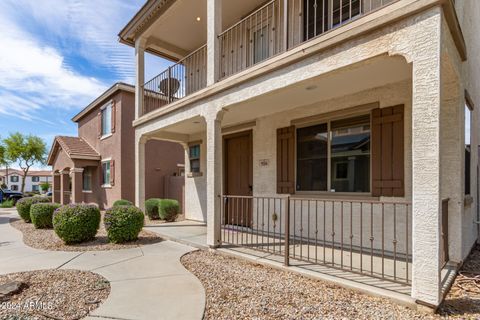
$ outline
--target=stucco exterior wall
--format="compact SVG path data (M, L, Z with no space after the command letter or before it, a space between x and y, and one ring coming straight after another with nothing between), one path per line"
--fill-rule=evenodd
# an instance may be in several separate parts
M43 192L40 187L40 186L43 182L47 182L52 183L52 177L50 176L39 176L39 181L37 182L33 182L32 180L32 176L28 175L25 181L25 187L24 192L36 192L43 193ZM1 177L0 180L0 184L4 183L3 182L7 183L9 188L12 189L12 188L21 191L21 186L23 178L23 175L13 174L9 174L8 179L5 177ZM17 176L18 178L18 182L11 182L10 176L11 177L13 176ZM37 191L33 191L33 186L39 186ZM4 180L8 180L9 181L4 181Z
M423 30L429 26L428 18L432 16L432 12L426 12L390 25L374 32L359 39L355 39L338 46L328 49L299 61L287 67L269 73L201 101L193 103L181 109L138 126L136 131L140 135L160 129L184 120L192 118L198 114L206 117L215 115L224 108L234 104L252 99L261 95L275 91L314 77L347 67L355 63L367 60L373 57L384 55L403 55L410 63L414 57L416 50L421 50L422 41L428 36Z
M95 199L101 208L104 208L112 205L114 201L122 198L122 176L121 172L122 164L122 160L121 156L123 147L121 134L122 130L122 115L124 105L122 101L123 95L123 91L119 91L112 96L99 103L97 107L92 110L79 120L78 125L78 134L100 154L102 160L107 159L115 160L115 185L111 187L101 187L101 161L95 169L94 168L92 193L87 192L83 195L88 199ZM113 100L116 106L115 125L115 132L99 139L100 127L98 117L101 107Z
M200 166L201 176L194 176L190 177L186 176L185 181L185 217L188 219L205 222L207 218L206 199L206 137L204 132L203 134L194 135L189 139L192 141L201 141L200 146ZM188 148L185 154L185 170L187 176L189 172L189 165Z
M146 169L145 179L146 199L153 198L164 198L166 193L165 189L165 176L174 176L177 172L177 165L184 165L184 149L180 144L172 142L164 141L151 140L146 143ZM126 92L122 92L121 95L122 110L121 115L121 141L119 154L121 157L121 174L117 175L117 179L120 179L121 193L122 198L134 202L135 194L135 153L134 155L135 131L132 125L135 116L135 97L133 93Z
M411 137L412 131L411 124L412 104L411 97L412 89L410 80L330 100L317 103L306 107L302 107L256 119L256 125L252 128L253 132L253 196L258 197L269 197L282 198L286 195L276 194L277 174L277 155L277 129L289 126L292 120L339 111L378 101L380 108L404 104L404 133L405 197L400 198L388 197L381 197L379 201L393 201L401 203L411 203L412 197L412 148ZM411 251L411 206L407 213L404 207L399 205L396 220L395 218L399 253L407 247L406 239L409 238L409 251ZM276 208L272 205L268 209L257 208L257 203L253 202L253 227L267 229L267 221L271 232L273 232L272 214L279 209L280 205ZM313 198L324 199L330 197L335 203L337 219L341 210L341 204L338 195L335 201L335 193L325 194L309 194L298 192L292 199ZM375 240L373 244L376 249L381 248L381 207L375 206L373 216L375 231ZM300 234L300 229L308 225L314 225L314 213L310 217L310 224L307 214L309 203L302 203L304 215L296 217L295 230L296 234ZM354 244L359 245L360 207L356 203L353 208ZM362 212L367 213L363 217L363 232L364 240L370 236L370 206L365 206ZM385 206L385 226L393 226L393 207ZM389 228L384 243L386 250L393 250L392 244L394 233ZM344 242L349 244L349 233L346 229L350 222L349 218L345 214L344 225ZM341 225L338 220L334 228L337 235L336 241L340 241ZM322 235L321 230L318 236L320 240L325 239L331 240L329 234ZM323 205L319 203L318 213L323 221ZM331 211L327 210L326 224L331 224ZM356 195L339 197L345 199L363 199ZM344 208L345 212L349 212L351 204L345 203ZM261 160L267 160L268 166L261 166ZM406 237L406 223L408 223L408 237ZM326 209L330 208L332 203L328 202ZM284 230L277 229L282 234ZM300 207L296 210L300 213ZM300 206L300 201L296 205Z
M468 60L461 65L462 73L462 84L468 92L475 106L472 116L472 143L471 180L471 186L473 202L465 206L463 229L464 236L463 243L462 255L466 256L478 238L479 225L475 222L479 220L478 191L477 180L478 154L477 150L480 139L479 135L480 117L479 107L480 105L480 40L478 34L480 27L480 22L478 18L480 15L480 1L458 0L455 3L458 17L466 43L467 49Z
M458 190L458 178L463 172L462 164L452 171L446 170L449 160L458 163L458 158L448 158L443 154L444 150L453 150L442 146L443 138L457 141L458 131L464 129L455 120L450 127L444 128L443 123L448 123L448 105L459 104L455 99L455 95L447 92L449 80L441 75L449 67L445 60L449 61L454 71L461 63L455 49L451 51L451 38L445 30L446 23L441 7L434 7L357 38L309 56L284 68L277 69L211 97L191 104L138 126L136 132L137 138L199 115L206 119L208 136L207 142L208 168L217 169L216 161L220 160L215 148L218 130L212 127L219 115L224 115L222 124L227 125L235 124L235 119L229 118L229 111L238 104L250 101L254 103L259 96L271 94L319 76L345 69L352 65L383 55L393 56L402 55L412 68L411 86L407 83L390 88L384 87L352 96L340 98L334 103L322 102L315 106L299 108L290 112L270 114L258 118L254 130L254 195L275 195L276 176L275 155L275 128L288 126L292 118L336 110L349 104L359 105L363 101L370 103L373 96L379 100L382 107L390 106L396 101L404 104L411 112L406 112L405 147L406 199L413 202L412 216L413 274L412 297L432 305L437 305L441 302L440 261L440 237L441 205L443 197L459 198L454 192ZM462 213L461 205L449 207L453 210L452 215L465 234L456 245L462 257L466 255L466 243L473 243L472 211ZM214 200L215 194L208 194L207 213L209 224L219 212L219 206ZM216 173L207 172L206 190L214 190L222 177ZM271 167L258 167L259 159L270 159ZM451 193L447 187L449 178L456 187ZM215 245L218 240L210 235L207 240L210 245ZM187 188L187 198L197 190ZM463 91L463 79L456 82ZM463 117L461 113L452 115L454 119ZM209 227L209 233L219 232L213 227ZM400 1L391 6L400 5L407 2Z
M178 170L178 165L184 165L184 149L180 144L172 142L153 140L151 140L146 143L146 187L146 194L145 192L146 199L153 198L165 198L168 193L165 189L169 185L166 185L168 176L173 176L177 174ZM133 165L129 169L133 174ZM180 202L183 199L175 199Z
M70 169L73 168L74 164L72 160L68 156L62 148L57 154L54 160L54 165L53 163L52 170L55 171L62 171L66 169Z
M92 171L92 190L82 190L79 197L85 203L97 203L102 209L112 206L114 201L121 199L126 199L133 202L135 197L134 171L135 167L135 133L132 125L135 115L135 104L134 93L121 89L112 94L101 101L78 120L78 135L100 154L102 160L115 160L114 184L110 186L102 186L102 161L71 159L61 147L52 162L54 171L68 171L74 168L81 169L87 167ZM164 177L166 175L174 175L177 170L177 165L184 163L184 154L183 147L175 143L160 141L151 141L148 145L148 175L146 179L149 187L151 197L164 197ZM100 138L100 123L98 115L102 107L113 100L115 104L115 131Z

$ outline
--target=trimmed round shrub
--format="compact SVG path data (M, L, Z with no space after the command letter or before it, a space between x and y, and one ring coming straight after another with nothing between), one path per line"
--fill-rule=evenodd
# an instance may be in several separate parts
M107 210L104 217L104 223L107 233L109 241L113 243L121 243L136 240L140 231L142 230L144 223L144 214L140 209L134 206L126 205L121 206L116 206Z
M56 203L35 203L31 205L30 212L31 220L34 226L39 229L49 228L53 228L53 214L55 210L62 206Z
M179 203L177 200L169 199L161 199L159 203L158 211L160 219L165 220L170 222L175 220L178 215L180 211L180 208Z
M101 216L99 208L95 205L87 204L69 204L56 209L53 215L53 225L55 233L67 244L85 242L94 239L100 224Z
M123 199L119 199L121 200L118 200L113 203L113 207L122 206L133 206L133 203L130 201Z
M161 200L162 199L153 198L145 201L145 210L148 217L152 220L156 220L160 219L159 212L159 203Z
M51 202L51 198L45 197L27 197L21 199L17 201L16 206L18 212L20 216L25 222L29 223L31 222L30 211L32 204L41 203L46 203Z

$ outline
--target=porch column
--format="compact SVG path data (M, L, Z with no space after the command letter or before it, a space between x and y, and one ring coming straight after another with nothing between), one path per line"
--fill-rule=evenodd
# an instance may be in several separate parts
M75 203L80 203L84 202L83 195L83 174L84 168L74 168L69 172L71 173L72 181L72 202Z
M60 203L61 201L61 191L60 180L61 176L59 172L55 172L53 173L52 186L52 202L55 203Z
M145 209L145 145L148 140L145 136L141 136L138 138L136 138L135 149L135 202L136 206L143 210Z
M207 214L207 245L214 247L219 246L221 243L220 235L221 221L221 200L220 196L222 192L222 146L221 123L221 117L206 118L207 126L206 160L207 162L206 176Z
M213 84L219 79L220 59L219 54L220 48L219 43L218 36L222 31L222 0L207 0L207 87Z
M60 202L63 206L64 205L68 204L70 201L70 192L69 194L70 188L70 175L69 177L70 172L66 170L61 172L60 181Z
M144 94L143 86L145 82L145 78L144 53L146 44L146 40L143 38L138 38L135 43L135 54L136 72L135 95L135 119L138 119L143 113L144 107L143 92Z
M441 300L440 261L441 192L440 183L440 134L441 130L440 123L440 99L441 95L440 60L440 38L432 37L428 46L418 53L418 57L413 61L412 124L412 185L413 191L412 198L413 202L412 215L412 253L413 257L412 274L412 296L419 302L432 307L437 307Z

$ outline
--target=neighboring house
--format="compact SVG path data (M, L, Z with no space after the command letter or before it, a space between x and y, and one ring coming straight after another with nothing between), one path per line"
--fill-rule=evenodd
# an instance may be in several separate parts
M444 272L461 264L478 238L478 154L465 149L465 144L478 145L478 109L480 105L480 39L480 1L400 0L367 1L261 0L235 1L209 0L149 0L119 34L120 41L136 48L136 117L135 121L136 205L143 206L146 196L145 182L149 160L144 145L151 139L173 140L186 147L185 218L207 222L207 244L213 247L232 244L283 255L286 262L295 259L355 272L361 275L399 283L419 303L436 307L443 299ZM153 79L144 79L145 51L176 62Z
M121 83L116 83L72 119L78 126L78 137L57 136L54 140L48 158L48 164L52 166L54 174L53 187L54 202L65 204L70 202L79 203L96 203L102 208L111 207L114 201L121 199L134 200L135 189L134 178L134 157L135 149L132 122L134 118L134 87ZM145 169L148 173L147 184L147 197L167 197L176 198L182 202L182 186L178 186L179 181L184 182L181 178L177 177L179 167L183 166L184 157L183 148L174 143L162 141L150 141L146 148L147 154L151 160Z
M30 170L26 178L24 192L45 193L41 188L40 184L47 182L51 185L49 191L51 190L52 178L52 171L46 171ZM14 191L21 191L21 187L23 178L23 173L21 170L13 169L8 169L8 177L7 174L7 170L1 168L0 173L0 184L5 183L8 187L10 189Z

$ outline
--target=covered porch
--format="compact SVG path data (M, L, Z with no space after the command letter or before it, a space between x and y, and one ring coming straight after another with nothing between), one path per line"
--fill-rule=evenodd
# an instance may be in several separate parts
M464 214L474 212L465 199L465 96L458 78L457 57L433 44L431 48L416 48L412 41L388 51L390 36L375 47L378 34L354 44L347 50L330 50L303 60L294 65L270 73L187 107L163 116L159 121L140 123L137 130L138 152L137 174L141 180L144 163L142 149L147 139L164 139L184 144L186 159L186 218L206 223L206 244L210 247L233 250L270 258L285 265L300 265L325 272L345 274L372 283L381 283L388 287L400 288L415 301L435 308L442 301L446 274L466 257L473 241L462 231L465 226ZM415 21L440 22L438 12L431 12ZM142 189L137 192L137 203L143 203ZM472 163L477 161L473 154Z
M53 167L53 173L52 198L53 202L62 204L77 203L89 203L96 202L102 191L95 182L102 179L101 157L93 148L80 138L74 137L56 137L48 157L47 163ZM115 170L110 166L109 172Z

